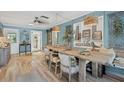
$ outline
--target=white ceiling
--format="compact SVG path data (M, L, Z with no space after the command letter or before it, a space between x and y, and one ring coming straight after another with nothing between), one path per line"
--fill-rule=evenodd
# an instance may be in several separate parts
M31 27L39 28L46 29L44 28L49 28L56 25L61 24L68 21L76 18L86 14L90 12L88 11L0 11L0 22L4 23L5 24L20 26ZM33 23L34 17L37 16L48 16L49 18L48 20L49 24L43 24L30 26L30 25L28 24ZM59 15L61 15L57 17L57 22L56 19L56 12Z

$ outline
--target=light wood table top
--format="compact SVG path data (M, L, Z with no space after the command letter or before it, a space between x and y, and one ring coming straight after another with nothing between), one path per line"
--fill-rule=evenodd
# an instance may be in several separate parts
M99 64L103 64L104 65L108 63L112 56L113 55L109 55L98 52L92 51L89 52L89 55L82 55L80 54L78 49L71 49L69 50L64 47L56 47L48 45L47 48L52 50L55 51L69 55L74 56L80 59L83 59L91 61Z

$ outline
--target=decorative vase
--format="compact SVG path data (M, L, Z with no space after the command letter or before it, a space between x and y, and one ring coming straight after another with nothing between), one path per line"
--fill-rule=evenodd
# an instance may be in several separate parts
M67 47L68 50L71 50L72 46L71 48L71 42L68 42Z

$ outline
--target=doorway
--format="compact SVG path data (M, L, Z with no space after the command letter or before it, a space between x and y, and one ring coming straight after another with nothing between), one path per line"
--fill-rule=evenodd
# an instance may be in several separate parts
M42 32L38 31L31 31L31 50L32 52L39 51L42 49L42 39L41 41L42 37L41 39L42 35Z

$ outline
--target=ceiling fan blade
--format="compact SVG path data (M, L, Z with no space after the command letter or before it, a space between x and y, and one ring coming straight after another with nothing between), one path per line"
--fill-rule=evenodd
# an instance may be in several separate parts
M49 17L45 16L41 16L42 18L49 19Z
M44 24L48 24L50 23L46 20L44 20L49 18L50 17L42 16L38 17L36 16L33 22L35 23ZM46 19L41 19L40 17L44 18Z
M43 22L39 20L36 22L41 23Z

